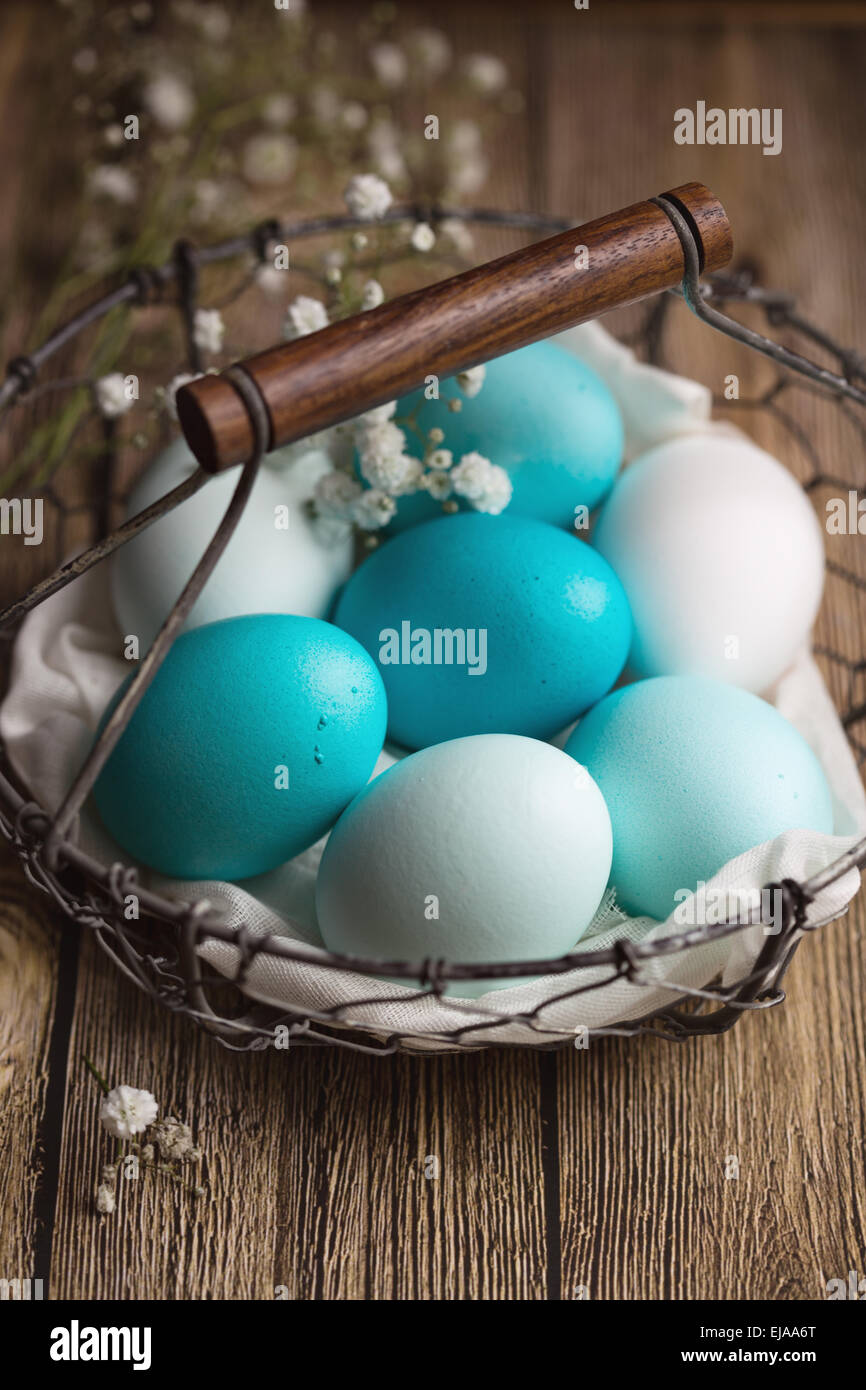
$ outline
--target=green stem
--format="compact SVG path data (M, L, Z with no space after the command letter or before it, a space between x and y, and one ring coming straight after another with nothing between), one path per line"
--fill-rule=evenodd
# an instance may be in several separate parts
M84 1063L99 1085L105 1096L110 1093L111 1088L105 1079L97 1069L94 1063L84 1054L82 1054Z

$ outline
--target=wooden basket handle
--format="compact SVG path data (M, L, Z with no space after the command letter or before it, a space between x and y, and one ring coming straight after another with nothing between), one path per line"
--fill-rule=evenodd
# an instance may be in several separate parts
M644 201L334 324L311 335L269 349L241 363L239 368L260 396L269 426L269 450L308 436L417 389L431 373L444 378L622 306L676 286L684 276L684 254L679 236L662 206ZM249 459L256 445L256 430L245 398L227 375L206 375L183 387L177 394L178 417L188 444L204 470L217 472ZM733 247L728 219L720 202L700 183L689 183L664 194L685 217L699 247L702 271L718 270L729 262Z

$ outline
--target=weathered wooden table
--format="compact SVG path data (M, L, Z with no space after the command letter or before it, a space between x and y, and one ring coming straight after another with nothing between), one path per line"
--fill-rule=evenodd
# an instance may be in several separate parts
M51 1297L272 1298L277 1285L301 1299L570 1299L581 1285L596 1299L822 1298L827 1279L866 1268L863 1130L866 1107L863 905L803 945L788 978L789 999L781 1009L745 1019L730 1035L683 1045L602 1040L585 1052L374 1059L330 1050L233 1056L136 993L93 946L26 884L17 864L4 854L0 866L0 1277L43 1277ZM764 282L791 290L838 341L863 344L866 333L866 267L861 246L866 176L859 92L866 59L864 8L856 5L592 5L589 14L566 6L439 6L436 15L462 48L501 50L528 96L526 111L497 155L486 202L590 217L698 177L727 203L740 258L756 263ZM198 1204L168 1183L126 1183L119 1213L105 1220L93 1214L93 1187L104 1153L93 1083L81 1064L85 1052L116 1079L154 1088L167 1106L193 1121L205 1147L210 1199ZM62 116L27 87L28 51L40 39L33 15L13 4L0 13L0 252L22 234L31 159L62 159ZM734 417L803 477L810 467L797 426L816 443L827 471L853 483L865 481L862 440L832 407L803 392L789 406L795 431L742 408ZM697 103L783 109L784 150L773 158L749 146L683 147L673 142L674 110ZM720 395L726 375L737 373L746 397L769 379L766 364L698 325L679 307L669 330L673 360ZM866 651L866 597L831 573L816 640L851 659ZM0 539L1 596L10 598L54 562L50 541L33 550L6 536ZM39 300L38 284L16 284L2 340L10 357ZM827 538L828 557L866 580L866 559L859 535ZM841 669L823 663L836 700L848 699ZM40 210L62 244L61 211ZM424 1176L429 1154L439 1157L439 1178ZM739 1178L724 1176L730 1155L738 1158Z

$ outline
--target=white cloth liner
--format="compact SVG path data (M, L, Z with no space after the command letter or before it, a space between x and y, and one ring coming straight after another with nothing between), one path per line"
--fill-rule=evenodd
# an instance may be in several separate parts
M532 1029L518 1020L465 1036L466 1046L495 1042L539 1044L574 1035L576 1029L598 1027L643 1016L675 1001L679 991L702 987L718 977L729 984L749 971L765 939L760 925L644 966L641 986L622 978L568 1000L558 998L572 988L611 976L610 967L544 977L473 1000L445 999L314 963L323 950L314 910L315 877L324 839L295 860L245 883L168 880L144 870L141 881L184 902L207 898L233 927L244 924L254 934L278 933L310 948L302 963L259 953L244 985L248 995L284 1010L323 1011L342 1005L345 1019L382 1034L412 1033L405 1045L431 1051L454 1048L441 1034L544 1006ZM14 767L46 811L55 810L89 746L105 706L128 672L111 607L104 564L53 596L28 615L16 641L10 687L0 710L0 733ZM707 889L755 889L787 877L802 880L820 871L866 834L866 800L856 764L818 669L805 649L768 697L805 736L821 760L834 794L835 835L791 831L730 861L708 882ZM732 431L731 425L710 421L711 395L703 386L641 363L596 322L562 334L558 340L599 373L616 396L625 422L628 460L674 435ZM672 918L665 924L621 915L608 895L578 950L607 949L615 940L648 941L680 930ZM81 846L106 864L127 858L87 807L76 830ZM808 919L816 921L841 912L859 889L859 872L851 870L811 906ZM236 947L211 939L199 948L205 962L227 976L235 972L240 957ZM402 754L385 749L374 777ZM362 1005L356 1001L385 996L392 1002Z

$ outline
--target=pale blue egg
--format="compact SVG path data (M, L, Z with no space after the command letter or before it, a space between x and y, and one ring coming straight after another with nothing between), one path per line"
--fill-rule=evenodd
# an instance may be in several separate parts
M441 743L403 759L364 789L340 818L325 847L316 887L317 915L323 939L332 951L420 963L427 958L469 963L551 959L571 951L592 920L604 893L611 861L611 827L602 795L589 776L561 751L536 740L508 735L486 735ZM519 978L452 983L447 992L469 997L524 982ZM389 993L371 981L370 995Z
M775 708L752 693L703 677L665 676L635 683L611 694L585 716L566 744L566 752L587 768L604 795L611 818L614 847L611 880L621 905L632 914L646 914L663 921L701 881L706 882L730 859L786 831L801 828L829 834L833 831L832 797L822 767L804 738Z
M256 615L218 621L178 637L97 781L93 796L106 827L129 855L166 875L182 878L241 879L269 870L303 851L323 835L368 779L384 742L386 711L384 688L375 665L353 638L324 621L300 616Z
M548 738L609 691L620 673L630 644L631 624L627 601L617 578L605 560L577 537L542 522L506 513L497 517L471 513L441 518L400 534L365 560L342 591L333 619L361 643L379 664L388 697L390 739L399 745L413 749L472 734L509 733Z
M561 526L574 527L576 507L594 508L606 497L622 461L624 433L618 406L607 386L595 372L557 344L542 341L487 363L484 385L476 398L464 399L453 380L442 382L440 400L427 401L421 391L399 401L397 419L414 414L423 432L439 426L456 462L463 453L476 451L510 473L514 491L508 510ZM441 505L425 493L401 498L389 534L441 514ZM453 397L461 401L461 411L452 414L446 402ZM420 443L409 433L409 453L420 453Z

